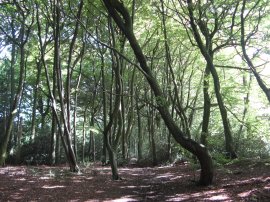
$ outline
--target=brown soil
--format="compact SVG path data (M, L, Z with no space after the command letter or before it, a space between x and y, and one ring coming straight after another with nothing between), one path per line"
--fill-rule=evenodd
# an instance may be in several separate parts
M194 181L198 180L199 171L187 164L181 164L172 166L152 167L141 168L137 167L124 167L119 169L122 179L118 181L111 180L110 168L97 165L93 165L82 168L82 173L78 174L73 174L68 171L67 167L29 166L9 166L0 168L0 201L69 201L73 202L82 201L117 201L121 202L128 201L270 201L270 161L243 161L217 169L213 185L206 187L197 186Z

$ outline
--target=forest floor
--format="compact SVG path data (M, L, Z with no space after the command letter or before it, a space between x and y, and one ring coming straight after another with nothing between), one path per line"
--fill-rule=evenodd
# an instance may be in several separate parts
M270 201L270 161L246 160L216 169L216 172L213 185L205 187L197 186L194 180L198 180L199 170L186 163L179 164L172 166L150 167L141 167L131 166L118 168L122 179L118 181L111 180L110 167L103 167L97 164L83 167L81 174L73 174L68 171L67 167L63 166L56 167L40 166L8 166L0 168L0 201L70 201L74 202L81 201L117 201L121 202L128 201L224 201Z

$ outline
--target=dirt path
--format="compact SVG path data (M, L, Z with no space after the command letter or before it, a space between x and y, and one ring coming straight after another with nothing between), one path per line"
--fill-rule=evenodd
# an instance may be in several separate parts
M228 166L217 170L213 186L203 187L196 186L194 179L198 178L199 171L197 171L190 166L185 164L174 166L148 168L140 168L134 167L120 168L120 173L122 180L112 182L109 167L91 166L82 169L82 174L70 174L65 167L50 167L46 166L28 167L25 166L0 168L0 201L73 201L117 201L121 202L126 201L270 201L270 163L264 162L246 162Z

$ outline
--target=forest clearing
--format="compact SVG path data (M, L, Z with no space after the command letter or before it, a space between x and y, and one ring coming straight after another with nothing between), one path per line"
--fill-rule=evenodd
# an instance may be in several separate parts
M0 168L0 201L83 201L113 201L117 202L140 201L233 201L264 201L266 202L270 200L270 160L266 161L250 160L242 160L217 169L213 184L207 187L197 186L196 181L199 175L198 170L187 163L183 163L175 165L155 167L138 167L135 165L127 167L119 167L119 173L122 179L116 181L111 179L110 168L100 166L99 164L86 166L82 169L82 173L78 174L70 173L66 167L32 166L26 166L8 167Z

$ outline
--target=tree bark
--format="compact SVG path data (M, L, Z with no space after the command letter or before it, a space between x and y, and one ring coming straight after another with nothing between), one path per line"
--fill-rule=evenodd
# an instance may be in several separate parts
M209 94L209 79L210 71L208 66L207 64L205 70L204 74L203 91L204 100L203 113L202 129L201 134L201 138L200 143L206 146L207 146L207 139L209 131L208 130L209 126L210 112L211 106L211 102Z
M22 124L23 120L21 116L18 122L18 126L17 139L16 154L16 163L19 164L20 164L21 160L21 141L23 132L23 128Z
M31 129L31 141L33 142L35 138L36 134L36 112L37 104L38 90L40 81L41 69L41 65L42 67L41 61L38 61L37 64L37 76L36 83L34 87L34 91L33 94L34 98L33 103L32 112Z
M139 91L137 88L136 95L136 104L137 120L138 136L137 150L138 154L137 159L138 157L138 162L141 162L143 158L143 150L142 152L143 145L142 128L141 116L140 112L140 108L138 104L140 104L137 102L139 102L138 98L139 96L139 92L137 91Z

